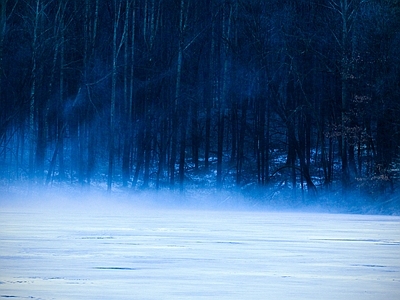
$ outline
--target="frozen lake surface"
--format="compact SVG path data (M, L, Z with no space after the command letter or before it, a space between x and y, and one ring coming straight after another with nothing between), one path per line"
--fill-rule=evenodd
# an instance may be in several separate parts
M231 299L383 299L400 299L400 217L355 215L265 212L215 211L136 209L130 206L120 210L104 209L90 212L59 209L48 211L8 207L0 208L0 298L25 299Z

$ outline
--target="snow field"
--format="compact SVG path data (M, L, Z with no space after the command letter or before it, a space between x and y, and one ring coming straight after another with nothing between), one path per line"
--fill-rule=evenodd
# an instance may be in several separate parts
M168 210L126 208L122 210L104 210L92 212L21 210L8 207L0 209L0 298L27 299L301 299L400 299L400 217L355 215L264 212Z

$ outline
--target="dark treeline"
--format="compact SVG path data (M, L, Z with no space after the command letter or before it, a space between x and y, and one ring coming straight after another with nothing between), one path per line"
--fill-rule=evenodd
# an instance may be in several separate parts
M400 162L400 0L323 0L319 1L245 0L106 0L54 0L6 1L1 3L0 46L1 99L0 116L0 159L3 182L29 180L46 185L61 182L79 183L83 185L106 182L109 191L116 184L129 188L250 187L295 193L317 194L326 191L341 193L349 190L373 197L393 194L396 189Z

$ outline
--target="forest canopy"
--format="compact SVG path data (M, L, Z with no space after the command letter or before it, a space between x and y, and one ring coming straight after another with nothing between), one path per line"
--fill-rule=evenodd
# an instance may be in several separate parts
M330 193L337 194L356 193L374 201L399 201L400 157L400 0L323 0L319 1L245 0L106 0L55 0L9 1L0 2L0 177L2 185L28 181L41 185L64 183L87 186L103 183L110 192L116 186L132 189L177 189L198 188L256 190L264 195L280 194L290 197L316 197Z

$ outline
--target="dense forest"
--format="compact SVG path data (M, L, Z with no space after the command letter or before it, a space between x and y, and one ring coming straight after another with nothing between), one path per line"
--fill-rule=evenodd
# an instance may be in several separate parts
M2 186L20 182L33 182L38 185L70 184L74 186L103 185L109 192L116 188L136 189L236 189L244 191L257 191L259 195L282 195L311 198L319 195L356 193L374 201L398 200L400 170L400 0L202 0L64 0L2 0L0 5L0 91L0 177Z

